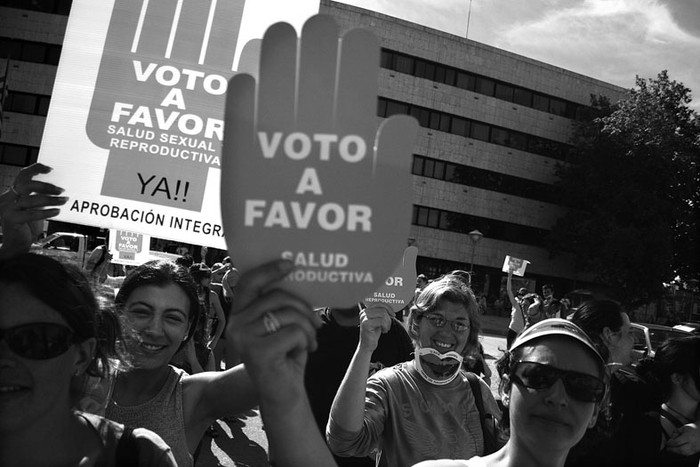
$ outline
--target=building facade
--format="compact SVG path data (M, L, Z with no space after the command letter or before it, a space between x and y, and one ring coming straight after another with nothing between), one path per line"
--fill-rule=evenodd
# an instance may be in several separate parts
M493 298L499 295L503 276L501 269L506 254L529 260L526 274L531 290L546 282L554 283L558 295L586 285L586 278L575 271L566 257L551 257L545 243L546 235L565 208L559 205L554 185L557 164L565 164L573 120L581 108L589 104L591 94L604 95L614 101L624 96L625 89L480 43L366 10L327 0L320 1L320 12L333 16L343 31L358 27L373 31L382 46L377 120L399 113L414 115L420 126L413 159L413 216L410 237L405 241L419 247L418 272L434 277L454 269L474 270L474 289ZM71 0L43 0L37 1L3 0L0 5L0 76L7 67L9 94L5 100L0 138L0 190L7 188L20 168L36 161ZM476 230L483 235L474 243L469 233Z
M383 118L399 113L407 113L418 118L420 128L413 156L413 217L409 242L419 247L418 271L432 278L455 269L474 270L474 290L492 297L499 295L503 277L501 270L506 255L530 260L526 273L531 290L553 282L558 295L588 285L586 277L577 273L568 258L561 256L551 258L545 242L547 234L564 210L558 203L554 185L557 165L566 163L573 120L582 107L589 105L592 94L607 96L613 102L625 96L626 90L607 83L480 43L374 12L327 0L322 0L320 12L332 15L344 31L358 27L372 30L382 47L379 89L378 117ZM469 236L475 229L484 235L475 244Z

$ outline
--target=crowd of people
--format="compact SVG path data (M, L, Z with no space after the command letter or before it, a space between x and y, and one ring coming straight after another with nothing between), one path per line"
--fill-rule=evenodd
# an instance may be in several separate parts
M0 465L161 466L193 466L203 436L214 421L259 407L265 426L271 464L282 466L378 465L389 466L481 466L700 465L700 336L669 339L652 359L631 363L633 341L629 317L617 301L592 300L571 311L553 296L553 287L545 285L540 296L524 289L513 292L511 271L506 283L512 310L506 350L498 362L499 390L494 395L485 380L473 373L478 362L486 366L479 341L481 313L468 279L456 271L429 281L423 276L403 324L385 304L315 309L291 291L276 286L295 266L282 258L239 274L231 265L152 261L129 270L116 295L103 295L84 271L27 251L38 233L36 223L54 216L66 201L59 187L33 179L50 168L37 164L21 170L11 189L0 195L0 214L5 242L0 246Z

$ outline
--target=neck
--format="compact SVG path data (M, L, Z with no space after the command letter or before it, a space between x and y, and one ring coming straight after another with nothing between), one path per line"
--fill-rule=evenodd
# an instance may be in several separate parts
M129 406L138 405L148 401L155 397L162 388L166 381L170 372L170 368L167 364L161 367L153 369L143 369L135 368L123 373L118 373L112 397L113 401L119 405Z
M510 467L563 467L568 454L568 450L563 450L548 449L544 446L540 445L536 446L530 446L526 441L517 439L511 436L505 447L496 453L495 455L501 454L501 461L498 465Z

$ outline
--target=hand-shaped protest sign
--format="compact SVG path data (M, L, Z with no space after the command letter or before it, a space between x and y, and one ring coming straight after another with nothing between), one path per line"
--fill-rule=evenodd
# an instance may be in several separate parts
M258 82L246 74L234 76L229 83L225 116L226 124L222 163L221 195L222 215L229 252L238 267L245 270L264 261L282 257L292 259L298 267L285 281L285 286L298 291L313 305L350 306L379 288L401 257L410 227L411 203L411 155L418 123L411 117L396 116L382 122L378 130L376 117L379 50L376 38L366 30L351 30L339 40L337 25L329 16L317 15L306 22L299 41L293 28L284 22L269 27L262 41Z
M416 268L416 261L418 252L418 248L414 246L410 246L405 249L402 261L398 265L392 273L377 290L373 291L372 294L364 299L363 303L368 306L373 303L384 303L388 305L396 312L406 307L411 301L415 293L417 273Z
M221 100L226 91L228 80L232 74L234 55L244 2L224 1L206 3L189 1L147 0L142 2L117 0L111 18L87 124L87 132L93 143L110 151L101 194L196 211L201 209L209 168L219 168L223 125ZM114 79L123 75L125 70L130 70L130 79Z

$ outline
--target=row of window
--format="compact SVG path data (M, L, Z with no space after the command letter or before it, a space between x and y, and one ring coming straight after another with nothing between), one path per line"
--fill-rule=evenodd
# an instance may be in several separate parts
M50 99L51 96L28 93L22 92L10 91L5 100L3 107L3 111L8 111L43 116L47 115Z
M467 233L475 229L479 230L487 237L498 240L540 247L546 247L545 239L548 234L547 230L522 225L508 222L438 209L414 205L413 210L412 224L447 231L462 233Z
M39 151L38 147L5 143L0 143L0 164L3 164L24 167L30 165L37 161Z
M406 54L385 49L381 51L381 66L384 68L460 88L557 115L574 119L584 106L571 102L483 76Z
M4 37L0 37L0 56L4 59L9 57L10 60L18 60L36 63L40 63L57 66L59 62L62 46L58 45L15 39Z
M72 0L0 0L0 6L5 7L27 10L36 11L67 16L71 10Z
M493 125L408 103L380 97L378 103L378 116L383 117L389 117L396 114L406 114L414 116L418 121L420 126L504 146L537 154L565 161L571 148L569 145L521 132Z
M439 160L417 155L413 155L413 174L479 188L550 203L558 203L555 187L549 184L525 179L509 175L469 166Z

